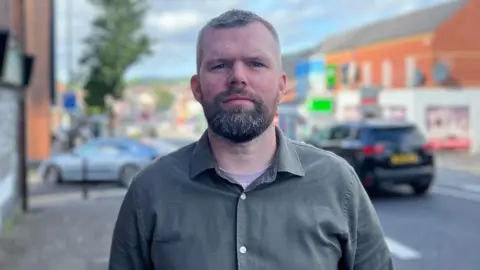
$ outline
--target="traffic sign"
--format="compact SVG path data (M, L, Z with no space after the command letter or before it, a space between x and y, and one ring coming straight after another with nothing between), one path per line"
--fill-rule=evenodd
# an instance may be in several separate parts
M67 92L63 94L63 108L67 110L72 111L77 109L77 98L75 93L73 92Z

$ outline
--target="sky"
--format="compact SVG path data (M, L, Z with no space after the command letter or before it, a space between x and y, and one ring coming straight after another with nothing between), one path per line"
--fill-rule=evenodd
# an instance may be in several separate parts
M159 77L187 77L195 73L195 49L197 33L205 22L231 8L239 8L252 11L260 15L272 23L279 33L282 53L290 53L314 46L329 35L378 20L406 13L451 0L341 0L331 1L309 0L150 0L150 6L144 24L144 30L154 41L153 54L141 60L130 69L127 74L127 79ZM89 0L55 0L56 18L56 58L57 80L67 81L69 65L76 72L81 72L85 69L78 65L78 60L81 56L85 48L84 40L91 31L90 25L96 14L95 9L89 4Z

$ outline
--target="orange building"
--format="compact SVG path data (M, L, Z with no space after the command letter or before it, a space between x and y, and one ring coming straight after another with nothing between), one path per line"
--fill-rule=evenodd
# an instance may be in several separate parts
M480 23L480 0L461 0L436 6L400 16L389 20L381 21L330 37L321 42L315 51L323 54L328 64L334 66L336 71L335 89L350 88L356 88L362 86L379 86L385 88L426 87L467 87L480 85L480 37L478 30Z
M50 95L53 85L53 73L52 34L52 4L53 0L23 0L24 4L25 26L25 46L27 51L35 56L35 65L30 84L27 90L27 98L26 102L27 110L27 159L31 162L37 162L49 157L51 148L50 110L51 106L51 102ZM12 2L22 2L18 0Z

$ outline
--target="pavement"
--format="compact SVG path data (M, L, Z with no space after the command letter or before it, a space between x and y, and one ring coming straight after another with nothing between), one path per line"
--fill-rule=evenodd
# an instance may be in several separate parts
M10 232L5 233L0 239L0 269L11 270L66 270L106 270L108 266L108 258L113 227L121 201L121 197L115 198L65 202L56 205L42 206L34 206L31 211L18 221Z
M466 152L458 152L452 151L450 152L441 152L437 153L437 161L440 166L446 168L453 169L451 170L467 171L473 174L480 175L480 153L473 154Z

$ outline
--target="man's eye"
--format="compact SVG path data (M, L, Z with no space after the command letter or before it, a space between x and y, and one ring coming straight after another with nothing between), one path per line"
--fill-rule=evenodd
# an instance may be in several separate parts
M253 67L264 67L264 65L262 63L258 62L250 62L250 65Z
M218 64L220 65L216 65L211 69L220 69L225 67L225 64Z

